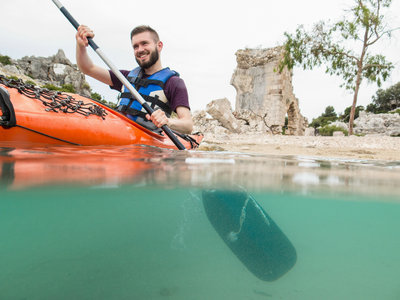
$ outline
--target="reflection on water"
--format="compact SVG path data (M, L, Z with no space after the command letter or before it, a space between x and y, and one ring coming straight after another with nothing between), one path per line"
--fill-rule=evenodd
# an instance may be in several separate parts
M241 153L187 151L166 150L153 147L133 145L133 146L95 148L91 147L56 147L21 149L0 147L0 172L1 184L9 189L17 189L37 186L74 184L87 185L119 186L125 184L148 185L174 185L190 187L235 187L239 186L254 190L297 191L304 193L319 192L336 194L340 192L386 195L400 195L400 162L380 162L349 160L335 160L306 157L287 157L250 155Z
M400 163L320 159L309 157L286 157L251 155L240 153L165 150L147 146L95 147L0 148L0 299L206 299L400 299L399 277L400 227Z

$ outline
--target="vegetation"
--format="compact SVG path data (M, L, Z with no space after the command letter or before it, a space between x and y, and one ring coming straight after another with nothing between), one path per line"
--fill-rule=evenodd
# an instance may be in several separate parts
M339 120L340 120L347 123L349 122L352 106L350 106L346 108L344 112L340 117L339 115ZM354 117L355 119L359 117L359 112L365 110L364 106L358 106L355 108L355 112Z
M340 127L332 125L327 125L320 128L319 129L319 134L322 136L332 136L334 131L339 131L343 132L346 136L348 135L348 131Z
M28 80L24 83L34 86L36 85L36 83L30 80Z
M0 55L0 63L4 65L10 65L11 63L11 58L8 56Z
M394 66L381 54L372 55L370 49L385 37L390 37L392 32L397 29L388 29L384 20L383 9L388 9L391 4L392 0L354 0L353 6L345 15L342 20L331 25L321 21L312 28L311 32L307 32L303 25L299 26L294 34L285 33L286 39L285 46L285 54L280 64L280 71L285 67L292 69L295 65L299 65L304 69L311 69L316 66L326 65L326 73L343 77L342 87L353 91L353 101L349 117L349 134L353 134L353 125L360 86L364 79L379 86L386 80ZM357 54L353 49L361 49Z
M339 119L338 118L338 117L333 106L328 106L327 108L326 106L325 112L321 114L322 115L314 119L313 120L310 125L310 126L315 128L323 127Z
M20 80L18 77L14 76L7 76L8 79L12 80L16 80L16 81Z
M117 107L117 104L116 104L112 102L110 102L106 100L99 94L95 92L90 94L92 99L97 101L109 107L113 108L113 109Z
M400 81L398 83L392 86L385 90L379 89L376 94L372 99L372 103L368 105L366 111L374 113L386 113L400 107Z
M72 84L65 84L60 87L56 86L52 84L45 84L47 85L43 85L42 88L45 88L49 90L56 91L71 93L76 93L76 91Z

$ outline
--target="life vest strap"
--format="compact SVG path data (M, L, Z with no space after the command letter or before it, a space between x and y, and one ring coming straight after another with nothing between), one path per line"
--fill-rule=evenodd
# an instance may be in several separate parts
M172 113L172 111L168 104L165 103L159 100L158 95L155 95L155 97L141 94L141 95L145 101L150 103L150 105L153 109L157 106L160 107L169 117ZM124 92L122 93L121 94L121 98L134 99L130 92ZM129 107L131 104L130 102Z
M145 118L146 114L145 112L134 109L130 107L128 106L130 105L119 105L116 110L124 114L128 114L132 116L140 116L144 118Z
M164 86L164 82L159 80L143 78L139 77L132 77L128 76L127 78L129 82L130 82L134 85L136 89L139 89L141 87L147 87L151 84L160 86L162 89Z

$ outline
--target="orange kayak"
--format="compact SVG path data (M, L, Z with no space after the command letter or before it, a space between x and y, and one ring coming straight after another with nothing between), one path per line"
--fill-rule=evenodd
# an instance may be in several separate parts
M55 92L28 85L19 80L8 80L1 75L0 80L0 146L59 145L80 145L85 146L108 145L127 145L136 144L149 145L164 148L177 149L173 142L161 131L157 133L143 127L116 111L94 100L76 94ZM203 134L185 135L179 134L178 138L187 150L197 148L203 138Z

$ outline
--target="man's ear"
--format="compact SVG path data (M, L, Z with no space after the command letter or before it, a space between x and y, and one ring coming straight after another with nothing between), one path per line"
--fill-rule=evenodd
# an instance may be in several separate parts
M157 48L160 53L161 49L162 51L163 45L162 41L158 41L157 44Z

